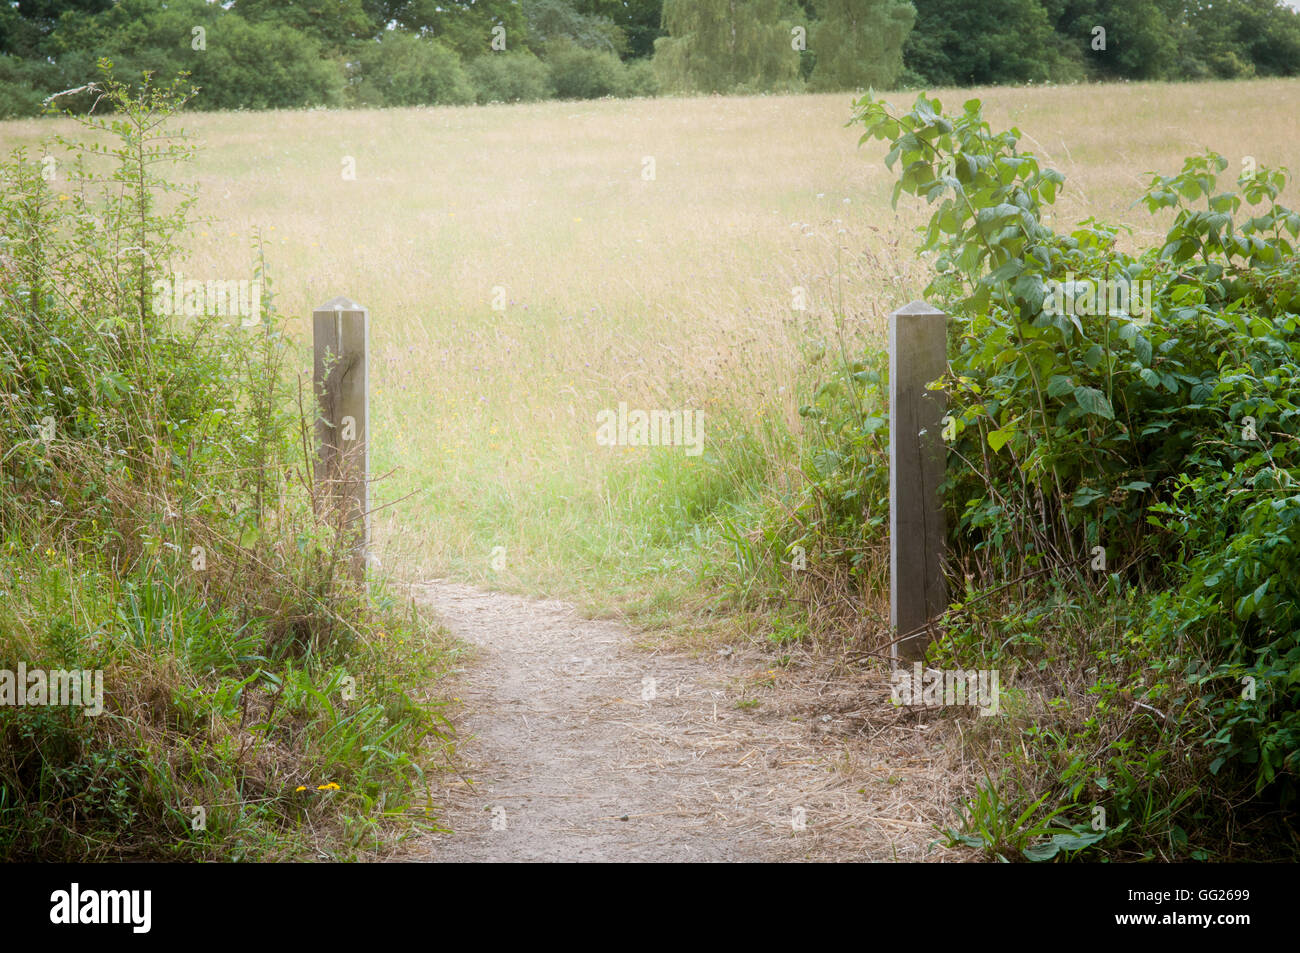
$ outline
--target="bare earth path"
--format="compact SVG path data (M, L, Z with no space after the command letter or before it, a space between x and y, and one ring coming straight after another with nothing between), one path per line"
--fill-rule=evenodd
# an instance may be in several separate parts
M861 673L843 684L816 675L820 690L812 694L796 673L766 669L762 655L742 653L699 659L640 648L632 631L617 622L587 620L565 602L534 600L438 581L415 587L454 635L480 650L452 689L465 705L457 726L467 782L453 781L442 795L449 834L429 835L408 846L406 859L438 861L764 861L793 859L900 860L936 859L934 822L948 817L935 783L936 731L889 704L888 682L876 671L866 688ZM756 707L736 707L741 698L758 698Z

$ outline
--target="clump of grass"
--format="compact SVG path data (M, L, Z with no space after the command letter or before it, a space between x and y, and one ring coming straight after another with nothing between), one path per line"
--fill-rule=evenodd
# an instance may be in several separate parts
M105 64L102 88L112 119L89 118L85 139L69 141L71 192L55 192L21 149L0 167L0 393L0 671L88 671L102 678L102 712L81 705L0 705L0 859L278 858L310 850L344 857L377 846L416 801L431 750L451 744L436 703L408 686L431 683L445 666L445 641L377 585L373 597L341 572L347 547L336 508L314 487L308 445L311 420L298 409L285 362L291 346L270 294L260 324L246 329L219 316L180 321L153 308L153 281L179 257L176 240L191 224L192 196L160 173L191 155L167 123L190 93L183 85L125 87Z

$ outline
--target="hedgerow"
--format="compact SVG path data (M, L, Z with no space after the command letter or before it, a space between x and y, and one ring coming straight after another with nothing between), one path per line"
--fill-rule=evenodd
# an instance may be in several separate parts
M1065 178L1018 148L1019 130L993 131L974 99L953 117L923 94L901 115L869 95L856 104L855 121L890 146L885 162L899 171L893 194L924 197L933 208L919 250L935 263L926 297L950 314L946 483L953 601L930 657L934 665L1001 669L1004 718L979 719L971 737L988 759L986 784L948 838L998 854L1043 859L1079 851L1162 857L1295 853L1296 838L1283 813L1295 805L1300 760L1300 487L1300 296L1295 245L1300 215L1281 203L1286 170L1244 167L1234 189L1219 184L1228 160L1212 152L1189 158L1177 175L1153 174L1140 201L1153 214L1172 218L1161 244L1132 251L1129 231L1091 219L1060 233L1043 221ZM823 438L810 455L810 500L818 501L823 522L800 526L810 546L830 536L838 553L880 547L888 468L884 370L871 355L841 368L804 412Z

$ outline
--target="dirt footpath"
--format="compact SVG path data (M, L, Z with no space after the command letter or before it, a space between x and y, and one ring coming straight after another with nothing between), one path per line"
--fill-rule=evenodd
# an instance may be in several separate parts
M939 741L940 727L890 704L888 680L879 670L850 672L839 678L796 664L773 670L771 659L751 649L699 659L638 648L633 631L618 622L585 620L572 605L482 591L456 583L432 582L414 588L454 635L479 649L451 690L465 704L457 721L465 780L452 779L440 797L451 834L429 835L409 844L403 859L437 861L773 861L805 859L871 861L960 859L936 846L935 822L949 823L958 775Z

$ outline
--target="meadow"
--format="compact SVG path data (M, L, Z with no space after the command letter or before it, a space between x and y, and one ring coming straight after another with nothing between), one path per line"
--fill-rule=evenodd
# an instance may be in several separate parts
M371 309L372 469L388 476L375 488L377 548L383 570L408 579L445 576L507 589L570 597L593 611L628 611L645 622L671 614L700 592L698 568L720 549L713 516L798 481L799 406L840 355L883 346L888 311L921 295L927 272L912 250L922 210L904 201L891 211L883 145L857 145L861 128L847 128L852 96L825 95L557 102L511 106L193 114L183 123L201 149L191 173L201 189L185 274L225 279L249 276L261 240L276 307L292 318L307 370L311 307L343 293ZM1300 133L1300 82L1272 80L1215 84L1150 84L933 91L950 111L978 96L993 127L1018 125L1028 147L1068 177L1056 215L1140 224L1134 243L1152 239L1152 218L1130 207L1152 171L1177 172L1184 157L1210 147L1237 162L1294 166ZM697 458L678 448L603 447L596 440L597 414L622 402L633 408L705 411L705 453ZM24 121L0 125L4 150L71 129L63 121ZM905 107L915 94L895 93L889 100Z

